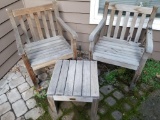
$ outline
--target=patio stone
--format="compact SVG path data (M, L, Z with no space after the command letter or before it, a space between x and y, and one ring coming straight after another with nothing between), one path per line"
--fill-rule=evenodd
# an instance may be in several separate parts
M47 80L47 75L48 77L47 73L43 73L39 75L38 74L38 78L43 81Z
M127 112L128 111L131 109L131 106L126 103L124 104L124 108Z
M25 117L23 116L19 117L15 120L25 120Z
M1 90L0 88L0 95L1 95L9 91L9 87L7 83Z
M2 116L1 115L1 120L15 120L15 116L13 112L10 111L8 112Z
M33 90L33 87L29 89L21 94L22 96L22 97L25 101L31 98L31 96L32 98L34 94Z
M19 86L18 87L19 92L21 93L25 91L31 87L27 84L29 83L24 82L26 83L24 83Z
M12 80L12 77L16 74L13 72L8 72L4 77L4 79L7 79L8 81Z
M0 82L0 89L4 88L4 87L8 82L8 80L6 79L1 79Z
M116 102L116 100L114 98L110 97L109 97L105 99L105 102L109 104L111 106L113 106Z
M12 103L20 99L21 97L20 93L18 92L17 88L15 88L13 89L7 93L7 96L10 102L11 103Z
M125 92L129 92L129 87L128 86L124 86L124 90Z
M11 111L11 107L9 103L10 102L7 102L0 105L0 116L5 113L9 111L10 109Z
M113 96L119 100L125 96L121 93L122 92L117 91L116 90L113 94Z
M25 113L27 112L27 106L26 106L24 101L21 99L12 104L12 107L17 117L19 117Z
M29 111L25 114L25 119L31 119L35 120L42 115L43 115L44 111L42 108L38 107L36 108L34 108Z
M5 94L4 94L0 96L0 104L1 104L7 101L7 98Z
M105 95L107 95L113 91L114 89L112 85L106 85L108 86L104 86L99 90Z
M73 107L72 103L70 102L62 102L60 105L60 107L62 110L67 109L69 109Z
M73 120L74 114L74 112L72 112L62 117L62 120Z
M112 111L112 115L115 120L121 120L122 118L122 113L118 111L114 111L113 113Z
M98 113L102 114L103 116L107 111L107 109L106 108L102 106L103 107L98 108Z
M21 73L17 71L15 74L15 75L12 76L12 79L16 79L22 76L22 74Z
M34 85L30 77L27 77L26 80L31 87L35 86ZM28 73L27 72L27 74L28 74Z
M104 97L101 93L100 96L100 100L99 98L100 101L103 100Z
M35 99L30 99L26 101L26 104L29 109L34 108L36 106L36 102Z
M49 84L49 81L44 81L40 83L41 88L45 89L48 88Z
M9 85L11 89L16 87L21 84L25 82L25 79L23 77L19 77L19 78L14 79L9 82Z

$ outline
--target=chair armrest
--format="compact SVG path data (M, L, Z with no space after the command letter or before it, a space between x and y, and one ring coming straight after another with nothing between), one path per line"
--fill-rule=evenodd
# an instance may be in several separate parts
M71 35L74 40L78 38L78 37L77 33L68 26L60 17L56 17L56 18L59 23L63 28L64 29L71 34Z
M89 37L89 41L91 42L95 40L96 35L100 32L102 28L105 24L106 20L104 17L97 26L92 32Z
M151 54L153 51L153 40L152 29L147 29L146 40L146 52Z

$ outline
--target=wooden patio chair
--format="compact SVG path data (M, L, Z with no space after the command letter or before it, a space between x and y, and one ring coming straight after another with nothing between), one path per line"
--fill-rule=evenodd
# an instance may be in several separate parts
M137 6L118 4L110 4L106 1L103 18L96 28L94 30L90 35L89 39L90 43L90 58L99 61L119 66L134 70L136 71L134 76L130 85L130 89L133 89L136 83L139 78L147 60L153 50L153 43L152 28L152 24L156 14L158 8L156 7L150 8ZM143 28L145 22L146 26L146 34L141 34ZM109 22L109 26L107 28L106 24L105 26L107 19L110 16ZM136 22L138 18L140 21L138 26L136 29ZM126 27L128 23L130 19L131 23L129 28ZM120 26L121 21L123 21L123 26ZM146 18L147 17L150 16L148 22ZM140 34L141 36L144 39L140 39ZM116 17L115 13L119 13ZM115 23L115 27L113 27L114 22ZM108 15L109 11L111 15ZM131 19L130 18L131 15L133 15Z
M57 3L53 1L53 4L49 4L41 6L33 7L29 8L25 8L14 10L7 10L11 23L14 29L18 51L19 54L22 58L29 74L34 84L36 85L36 77L33 70L36 70L50 65L55 63L58 59L67 59L71 58L75 59L77 57L76 46L76 42L77 36L76 32L66 25L63 20L59 17L59 13ZM20 26L23 31L25 36L26 44L22 44L25 42L23 42L19 33L21 31L18 31L19 27L17 27L17 21L21 22L20 23ZM69 34L71 45L67 42L63 35L63 29ZM30 31L31 35L28 35Z

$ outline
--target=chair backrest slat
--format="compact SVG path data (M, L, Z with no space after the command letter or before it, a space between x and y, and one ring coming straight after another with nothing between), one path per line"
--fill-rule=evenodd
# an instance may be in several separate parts
M130 12L126 12L126 15L124 19L122 32L121 33L120 39L122 39L123 40L125 35L128 22L130 14Z
M131 41L135 27L136 22L138 15L138 13L134 13L134 14L131 25L127 39L127 41Z
M114 32L114 36L112 37L117 38L119 28L122 14L122 11L119 11L118 13L116 25Z
M146 16L146 14L142 14L142 15L139 25L136 35L135 40L134 38L134 42L138 42L138 41L140 37L141 33L144 23Z
M56 34L54 22L52 12L49 10L47 11L50 25L53 37L54 36L56 36Z
M24 33L25 37L27 43L30 43L30 40L26 27L22 16L18 16L19 21L21 25L21 27Z
M112 10L111 13L109 26L108 30L107 37L110 37L112 30L114 18L115 12L115 10Z
M34 13L33 15L34 17L37 29L40 40L44 39L43 34L40 23L38 16L38 13Z
M45 33L47 38L51 38L50 37L48 26L46 20L45 14L43 10L41 13L41 14L44 27Z

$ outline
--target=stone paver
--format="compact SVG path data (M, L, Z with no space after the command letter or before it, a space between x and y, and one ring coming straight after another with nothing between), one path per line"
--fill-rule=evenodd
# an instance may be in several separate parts
M16 87L21 84L25 82L25 79L22 77L24 76L17 78L10 81L9 84L9 85L11 89Z
M4 87L8 82L8 80L6 79L1 79L0 82L0 89L4 88Z
M39 75L38 74L38 78L43 81L47 80L47 75L48 77L47 73L43 73Z
M104 86L99 90L105 95L107 95L114 90L113 86L111 85L106 85L108 86Z
M125 96L121 93L122 92L117 91L116 90L113 94L113 96L119 100Z
M21 96L17 89L18 88L15 88L13 89L7 93L7 96L10 102L11 103L12 103L22 98L21 97Z
M113 113L112 111L112 117L116 120L121 120L122 118L122 113L118 111L114 111Z
M32 99L27 100L26 103L27 107L30 109L35 107L36 106L36 102L35 99L32 98Z
M98 112L103 115L107 112L107 109L103 107L99 107L101 108L98 108Z
M15 116L13 112L10 111L8 112L1 117L1 120L15 120Z
M9 103L10 102L7 102L0 105L0 116L5 113L9 111L10 109L11 111L11 107Z
M25 120L25 117L23 116L19 117L15 120Z
M104 97L101 93L100 96L100 100L99 98L100 101L103 100Z
M34 85L31 79L29 78L31 77L27 77L26 80L31 87L34 86Z
M13 72L8 72L4 77L4 79L7 79L8 81L12 80L12 77L16 74Z
M44 113L43 109L39 107L35 108L34 108L29 111L25 114L25 119L29 119L30 118L35 120L39 117Z
M24 82L26 83L24 83L19 86L18 87L19 92L21 93L29 89L31 87L27 84L29 83Z
M7 96L4 94L0 96L0 104L1 104L7 101Z
M48 88L49 84L49 81L42 81L40 84L40 86L43 88L41 89L45 89Z
M23 99L26 100L31 99L29 98L33 97L34 93L33 91L33 87L29 89L21 94Z
M9 87L7 83L1 90L0 88L0 95L1 95L9 91Z
M132 108L131 107L129 104L125 103L124 105L124 109L127 111L128 111Z
M15 72L17 73L12 77L12 79L16 79L22 76L23 75L19 72Z
M74 114L74 112L72 112L62 117L62 120L73 120Z
M27 107L25 103L21 98L20 100L19 100L12 104L12 107L17 117L19 117L25 113L27 112Z
M106 102L111 106L113 106L116 102L116 101L113 97L109 97L105 99L105 103Z

